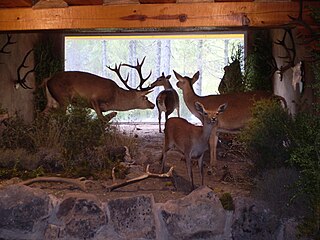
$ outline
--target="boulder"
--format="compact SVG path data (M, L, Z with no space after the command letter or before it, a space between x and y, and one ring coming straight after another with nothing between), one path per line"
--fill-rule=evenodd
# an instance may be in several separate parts
M146 194L146 195L135 196L126 198L121 198L109 201L107 205L108 210L110 214L110 223L115 233L117 233L120 239L156 239L156 229L154 211L153 212L154 204L154 199L153 195Z
M44 191L17 184L15 185L8 186L0 190L0 236L4 239L41 239L43 235L48 222L48 220L53 208L53 198L51 198Z
M211 189L207 187L200 187L187 196L177 200L171 200L159 206L159 215L162 232L161 234L161 239L221 239L224 234L226 219L226 213L221 204L219 199Z
M277 239L276 237L281 229L281 221L276 215L272 213L270 209L266 207L266 203L262 201L258 201L250 198L239 198L234 201L236 210L234 216L234 220L232 226L232 236L234 240L264 240Z
M63 239L94 239L99 230L103 228L104 225L108 223L108 219L105 213L104 207L102 203L97 199L97 197L91 194L77 193L71 193L67 194L59 205L57 209L56 216L56 226L54 222L48 226L46 233L47 238L52 238L57 235Z

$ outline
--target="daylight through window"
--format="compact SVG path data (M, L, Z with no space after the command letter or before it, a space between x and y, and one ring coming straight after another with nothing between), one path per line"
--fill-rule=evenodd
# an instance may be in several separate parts
M65 36L65 71L85 71L114 80L120 87L124 87L115 73L108 69L107 66L114 68L115 64L126 63L135 66L137 59L141 62L145 56L145 61L142 68L143 76L148 76L151 70L151 76L144 86L146 86L156 79L164 72L165 75L171 75L170 82L179 93L181 106L180 105L181 117L188 119L190 121L197 122L196 118L193 117L186 107L184 103L181 90L176 87L176 81L172 69L184 76L191 76L200 70L200 78L196 83L194 87L197 94L201 95L218 94L218 86L224 73L223 68L231 62L232 57L239 52L239 48L243 53L245 37L243 33L233 33L231 34L218 34L176 35L144 36ZM156 108L152 110L134 110L123 112L119 112L115 120L121 122L157 122L158 113ZM122 67L120 72L125 78L129 73L129 86L136 87L140 79L134 69ZM153 92L147 96L154 104L158 93L163 90L163 87L156 87ZM172 116L176 115L175 110Z

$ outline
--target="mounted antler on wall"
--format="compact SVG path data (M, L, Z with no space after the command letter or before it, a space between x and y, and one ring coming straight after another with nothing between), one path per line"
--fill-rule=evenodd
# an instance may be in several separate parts
M9 34L7 34L7 41L2 47L0 50L0 53L6 54L10 54L12 52L7 50L6 51L6 47L8 47L10 45L12 45L16 43L16 42L11 41L12 36Z
M31 70L27 71L23 77L22 79L21 76L21 72L20 72L22 68L28 68L30 67L26 65L26 61L28 57L31 53L34 50L32 49L28 51L23 59L23 60L20 66L18 67L17 72L17 80L14 81L15 87L16 89L20 86L25 89L33 89L26 84L26 79L29 74L35 71L35 70L37 66L35 65Z
M320 38L320 33L318 27L317 29L312 27L304 20L303 19L303 0L300 0L299 3L299 14L297 18L290 16L288 17L292 20L292 24L302 26L307 32L307 33L303 35L304 39L302 43L302 44L307 45L312 43Z
M281 82L283 78L283 74L288 70L295 66L296 50L296 48L294 40L292 33L291 28L285 28L284 30L284 34L281 40L278 40L274 42L276 44L283 47L286 53L286 55L284 56L279 56L279 58L284 59L289 59L286 61L286 65L278 67L276 62L274 59L274 64L275 72L278 72L280 76L280 80ZM289 38L291 46L287 46L287 36L289 36Z

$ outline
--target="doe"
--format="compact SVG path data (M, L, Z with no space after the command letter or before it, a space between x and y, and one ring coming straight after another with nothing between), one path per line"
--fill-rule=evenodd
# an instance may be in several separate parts
M164 172L165 163L167 156L167 152L172 149L174 149L182 153L186 161L186 165L189 178L193 190L194 188L193 176L192 169L192 159L198 159L198 165L200 172L201 182L202 186L204 184L203 167L203 158L204 152L208 149L211 132L214 127L217 127L218 121L218 115L226 110L227 105L226 103L221 105L214 111L207 111L204 107L200 102L195 102L195 108L198 113L203 116L203 126L196 126L190 123L186 120L182 118L175 117L171 118L166 122L165 127L165 137L163 150L162 157L162 162L161 171Z
M152 88L156 86L163 86L164 90L159 93L156 99L156 104L158 111L159 131L161 134L161 116L162 112L165 112L165 118L166 122L168 120L168 116L176 109L178 116L179 117L180 117L180 113L179 108L180 104L179 101L179 97L176 91L172 86L169 80L171 76L172 75L165 76L163 72L161 76L153 83L152 83L150 87Z

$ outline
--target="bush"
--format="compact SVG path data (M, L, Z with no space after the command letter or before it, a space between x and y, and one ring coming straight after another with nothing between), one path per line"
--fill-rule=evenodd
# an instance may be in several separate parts
M305 214L306 220L300 230L305 235L318 238L320 234L319 225L320 227L320 135L320 116L316 108L312 113L302 112L298 113L293 119L274 101L265 101L257 102L253 110L253 117L248 125L240 135L240 137L254 162L256 167L260 173L270 169L276 169L282 167L291 167L298 170L298 178L292 180L292 186L296 190L291 192L293 201L297 201L302 195L312 213L312 215ZM264 196L273 197L266 191L273 192L272 185L276 185L273 178L278 178L278 183L284 182L280 177L275 175L269 179L263 174L264 178L265 190L260 183L259 187L265 192ZM277 201L274 199L268 199L271 201Z
M106 131L105 124L98 119L93 117L90 110L80 106L78 107L69 107L67 114L58 110L47 116L38 116L33 123L27 124L19 117L10 120L5 128L0 134L0 149L3 149L0 159L0 165L2 164L5 169L0 177L7 177L22 176L22 170L35 170L41 168L41 172L47 174L60 173L61 175L70 177L91 176L97 178L101 177L106 178L111 175L111 170L115 165L119 168L120 156L112 156L108 153L113 149L128 147L132 155L136 147L135 138L131 136L125 136L119 133L118 129L107 127L110 131ZM119 175L123 176L125 169L121 168ZM14 172L6 170L13 168L20 170Z
M281 106L278 101L272 100L263 100L255 103L253 110L253 116L249 123L239 136L239 140L243 142L247 151L253 160L258 171L263 171L261 170L285 166L286 162L289 158L289 150L286 146L289 140L288 138L287 131L290 126L292 120L285 110Z

